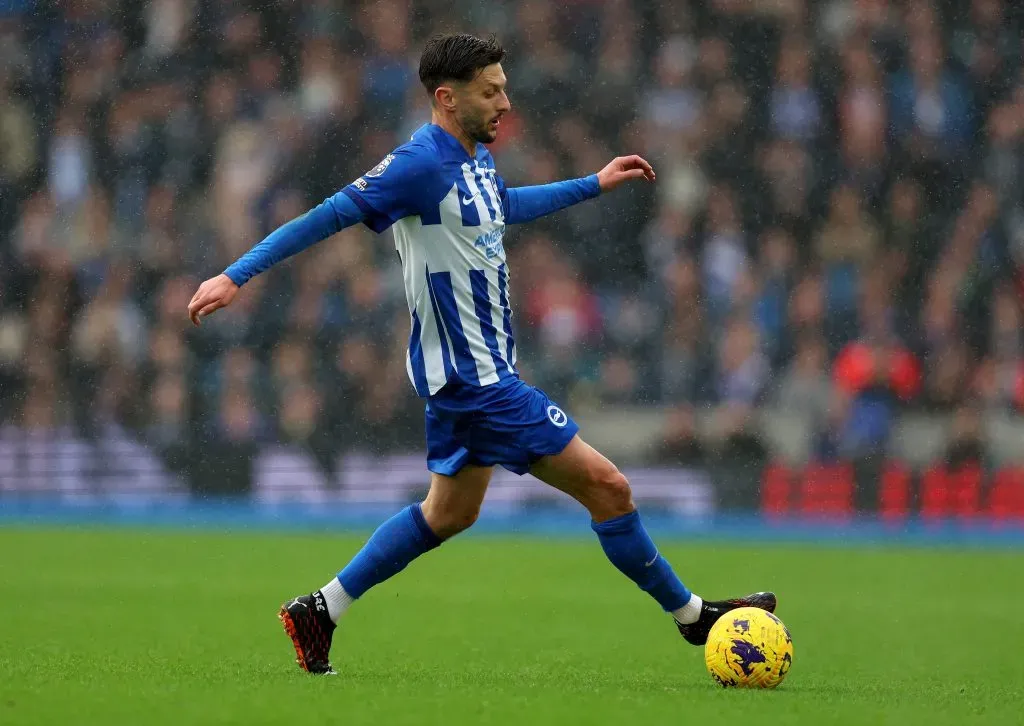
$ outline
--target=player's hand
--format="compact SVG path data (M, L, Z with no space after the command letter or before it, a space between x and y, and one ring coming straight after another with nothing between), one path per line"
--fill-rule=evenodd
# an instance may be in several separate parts
M221 274L202 283L188 305L188 313L190 319L195 326L200 325L201 319L219 309L230 305L240 288L227 275Z
M614 189L628 180L644 178L651 182L655 181L656 177L654 170L646 160L636 154L631 156L617 157L597 174L600 188L604 192Z

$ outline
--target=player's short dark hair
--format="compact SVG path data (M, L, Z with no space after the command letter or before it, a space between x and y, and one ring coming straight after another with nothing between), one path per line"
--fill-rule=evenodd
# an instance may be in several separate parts
M440 34L432 36L427 42L422 53L419 66L419 77L425 88L431 95L446 81L469 82L486 66L501 62L506 52L493 35L486 38L481 38L468 34Z

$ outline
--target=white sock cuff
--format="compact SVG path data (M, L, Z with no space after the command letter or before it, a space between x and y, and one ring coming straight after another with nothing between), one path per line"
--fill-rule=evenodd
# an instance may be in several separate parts
M703 603L702 599L693 592L689 601L682 607L672 612L673 617L681 624L690 624L697 621L701 613Z
M333 577L320 591L325 599L329 615L332 621L336 623L342 614L345 612L355 599L346 592L337 577Z

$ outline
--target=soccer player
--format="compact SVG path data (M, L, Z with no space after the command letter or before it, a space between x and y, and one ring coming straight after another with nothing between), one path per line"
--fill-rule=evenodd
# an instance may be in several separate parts
M355 557L321 589L285 602L278 614L296 650L298 664L309 673L333 673L329 653L336 624L348 608L372 587L402 571L409 563L471 526L477 518L494 465L521 474L528 473L575 498L590 512L593 530L610 562L669 613L682 636L693 645L705 644L710 627L722 613L750 605L774 612L777 597L767 591L724 601L705 601L685 587L648 535L633 502L628 480L611 462L579 437L577 424L562 408L518 376L512 324L510 281L502 242L505 225L526 222L590 199L632 180L655 181L654 169L640 156L617 157L598 173L584 178L520 188L507 188L485 146L496 139L503 116L510 108L502 65L504 51L495 40L453 33L429 39L420 59L419 77L432 99L432 119L372 169L304 215L283 225L217 276L202 283L187 308L193 323L231 303L244 283L272 265L360 221L378 234L391 227L402 264L411 324L406 370L417 393L426 400L425 417L430 489L423 502L410 505L382 524Z

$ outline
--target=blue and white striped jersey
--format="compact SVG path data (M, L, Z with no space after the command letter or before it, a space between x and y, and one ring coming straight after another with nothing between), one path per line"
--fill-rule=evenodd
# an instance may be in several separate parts
M416 131L410 141L386 156L378 165L342 190L364 212L364 224L378 232L392 226L395 245L402 262L406 295L411 317L411 329L406 368L419 396L431 396L454 379L473 386L486 386L517 375L515 341L513 336L510 281L503 241L508 205L505 184L496 172L492 155L479 143L473 159L453 136L438 126L429 123Z

